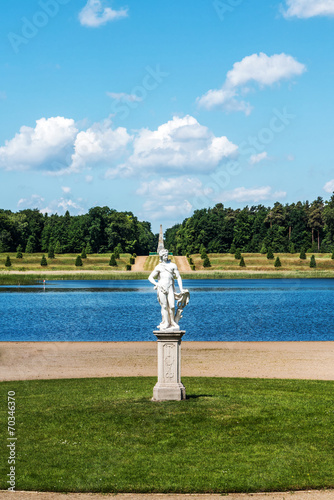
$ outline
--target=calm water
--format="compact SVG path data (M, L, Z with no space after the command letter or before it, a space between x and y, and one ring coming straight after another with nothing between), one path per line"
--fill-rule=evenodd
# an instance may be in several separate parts
M152 332L160 321L160 309L153 286L146 280L134 281L48 281L46 286L22 287L10 287L0 286L0 341L139 341L156 340ZM189 289L191 294L190 302L184 311L180 326L187 331L184 340L213 341L299 341L334 340L334 279L274 280L184 280L184 287Z

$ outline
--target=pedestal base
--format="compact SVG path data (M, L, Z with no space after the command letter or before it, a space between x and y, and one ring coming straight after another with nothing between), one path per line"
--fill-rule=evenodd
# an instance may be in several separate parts
M153 401L176 400L182 400L186 399L186 391L184 386L182 383L178 384L162 384L158 382L155 386L153 390Z
M176 400L182 400L186 399L186 393L185 388L181 381L181 339L185 332L180 330L166 330L164 331L153 331L154 335L157 337L158 357L158 381L153 390L153 401Z

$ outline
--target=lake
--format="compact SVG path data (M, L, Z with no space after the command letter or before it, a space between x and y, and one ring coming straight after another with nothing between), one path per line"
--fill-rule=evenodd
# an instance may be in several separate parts
M151 341L156 339L152 332L161 320L160 309L153 286L146 280L135 280L93 281L49 281L45 284L24 287L12 286L0 286L0 341ZM190 302L184 311L180 326L187 331L184 340L201 341L321 341L334 340L334 279L304 279L300 280L260 279L228 280L184 280L184 287L190 290Z

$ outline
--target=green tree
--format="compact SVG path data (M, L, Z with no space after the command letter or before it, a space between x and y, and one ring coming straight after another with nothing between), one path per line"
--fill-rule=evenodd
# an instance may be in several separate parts
M62 248L58 239L55 246L55 254L61 254L62 252Z
M267 254L267 259L274 259L274 255L272 250L273 249L269 248Z
M211 263L209 258L208 255L206 255L203 262L203 267L208 268L206 267L211 267Z
M92 248L89 242L88 244L87 242L86 251L87 256L88 254L92 254L93 252Z
M77 267L82 267L83 265L83 263L80 255L79 254L76 258L75 265Z
M293 242L291 242L289 246L289 252L292 254L296 253L295 250L295 246Z
M109 265L110 266L117 266L117 264L116 260L115 255L116 254L112 253L110 258Z
M235 254L236 250L236 246L233 242L232 244L229 251L230 254Z
M310 261L310 268L315 268L316 266L315 256L313 255L312 254Z
M201 259L203 259L204 260L207 255L206 249L203 245L200 251L200 253Z
M324 209L324 205L322 197L318 197L311 205L309 212L309 216L308 223L311 228L312 234L312 246L314 243L314 231L317 231L317 250L320 251L320 232L324 225L324 215L323 213Z
M23 250L21 245L18 245L17 250L16 258L18 259L22 259L23 257Z
M264 243L263 242L260 252L261 254L265 254L267 253L267 249Z
M55 258L55 253L53 245L50 243L48 250L48 258L53 259Z
M30 254L35 252L36 243L35 241L35 237L32 235L30 235L28 239L27 245L26 246L25 253L29 253Z
M11 265L11 260L9 256L8 255L5 262L5 266L7 267L11 267L12 263Z
M239 265L241 267L246 267L246 265L243 257L241 257Z
M129 262L131 265L135 264L135 258L131 257L130 256Z
M47 261L44 254L43 253L42 258L40 264L42 266L47 266Z
M279 256L277 256L274 264L274 268L275 266L276 268L281 267L281 262Z
M301 259L306 259L306 254L304 246L303 248L302 246L299 257Z
M331 257L332 260L334 260L334 252L333 250Z
M84 259L88 258L87 257L85 246L82 250L81 254L81 258Z
M241 252L240 248L237 248L235 253L234 256L235 254L235 259L240 260L242 256L241 257Z

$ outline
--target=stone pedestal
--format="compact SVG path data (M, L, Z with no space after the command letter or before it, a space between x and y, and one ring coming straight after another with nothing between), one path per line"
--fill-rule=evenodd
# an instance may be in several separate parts
M182 337L185 333L185 331L167 331L153 331L154 335L157 337L158 351L158 381L153 390L153 401L174 400L182 400L186 398L185 388L181 381L181 341Z

